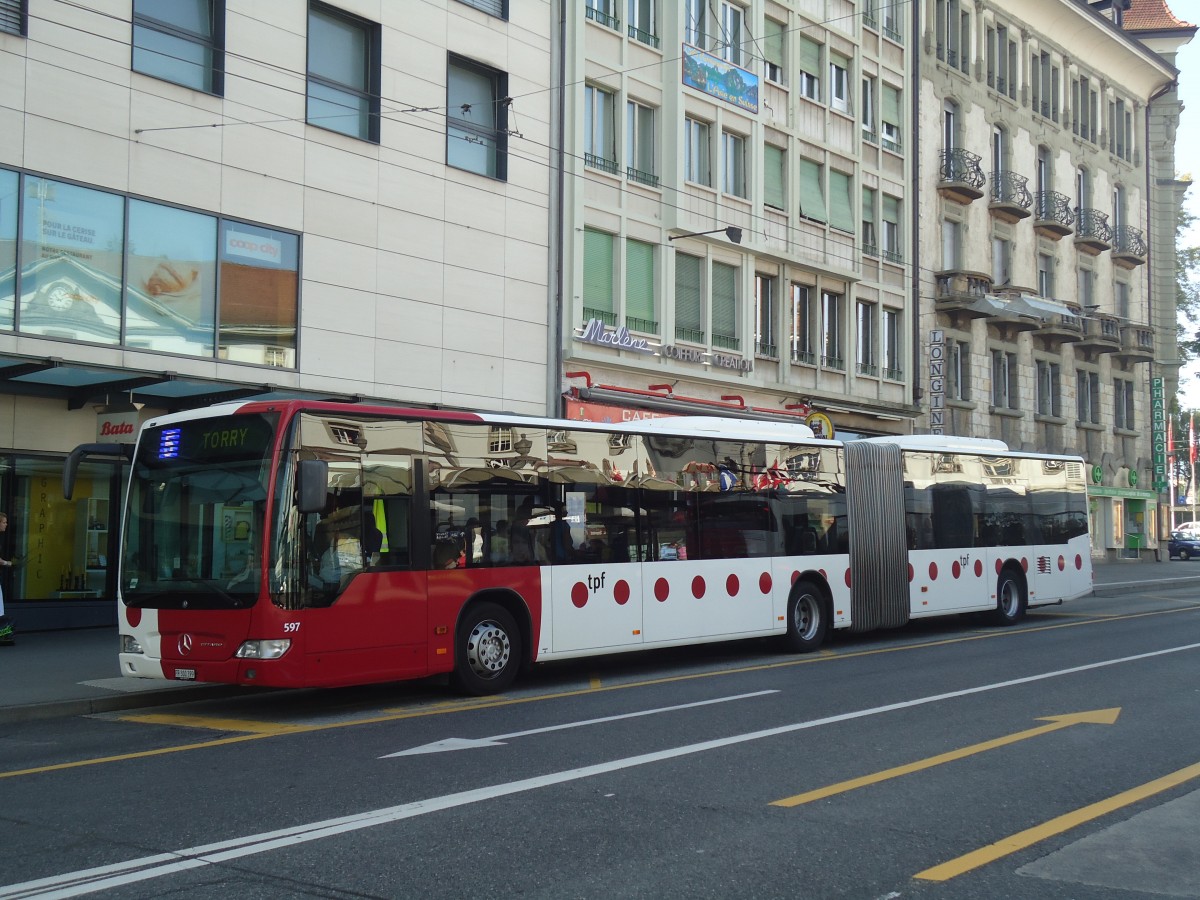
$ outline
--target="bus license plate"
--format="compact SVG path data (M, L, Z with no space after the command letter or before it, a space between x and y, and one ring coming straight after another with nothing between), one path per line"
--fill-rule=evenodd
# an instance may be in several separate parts
M175 680L195 680L196 676L196 669L190 669L176 668L174 671Z

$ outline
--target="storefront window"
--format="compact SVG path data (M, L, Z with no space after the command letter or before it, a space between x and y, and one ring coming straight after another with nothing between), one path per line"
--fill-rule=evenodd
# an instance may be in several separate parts
M18 191L19 177L16 172L0 170L0 328L11 329L13 325L15 290L17 217L18 213Z
M147 348L159 352L212 356L215 344L216 250L217 221L214 217L132 199L129 208L129 250L126 295L126 346Z
M22 290L19 325L21 332L114 345L120 342L124 199L120 196L26 175L21 254Z
M224 220L221 225L220 269L219 358L235 361L287 367L295 367L298 282L298 240L295 234Z

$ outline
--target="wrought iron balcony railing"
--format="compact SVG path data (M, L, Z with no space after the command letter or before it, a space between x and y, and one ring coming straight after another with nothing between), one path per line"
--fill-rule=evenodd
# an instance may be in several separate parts
M991 172L991 202L996 203L1013 204L1026 210L1030 209L1033 203L1033 197L1028 188L1028 177L1009 171Z
M954 148L941 150L941 159L940 180L944 183L954 183L965 184L975 189L981 189L987 180L980 166L981 156L961 148Z
M1147 256L1148 248L1142 230L1128 226L1125 226L1114 230L1113 235L1114 241L1113 246L1115 252L1143 258Z
M1043 191L1034 194L1035 206L1035 214L1038 221L1053 222L1070 229L1075 221L1075 217L1070 205L1070 199L1065 195L1055 191Z
M1101 242L1105 244L1111 244L1113 237L1112 229L1108 221L1108 215L1091 208L1076 208L1076 239Z

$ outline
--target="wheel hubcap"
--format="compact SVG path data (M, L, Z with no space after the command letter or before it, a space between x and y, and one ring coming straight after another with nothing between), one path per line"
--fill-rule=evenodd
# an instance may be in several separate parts
M805 595L798 598L795 608L794 621L795 630L802 639L808 640L813 637L819 621L815 598L810 595Z
M472 670L482 678L494 678L504 671L509 661L511 653L511 645L508 635L496 622L490 620L478 623L470 634L467 647L467 657Z
M1006 581L1002 588L1001 597L1001 603L1002 609L1006 615L1011 616L1016 614L1018 603L1018 597L1015 585L1010 581Z

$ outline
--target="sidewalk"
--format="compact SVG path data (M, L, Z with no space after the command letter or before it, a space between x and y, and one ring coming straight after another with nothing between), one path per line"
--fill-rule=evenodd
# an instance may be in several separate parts
M0 724L22 722L37 719L150 707L245 693L247 688L122 678L117 667L118 634L115 627L53 632L19 633L14 647L0 647ZM1094 568L1095 595L1111 596L1134 587L1143 587L1148 582L1200 584L1200 562L1148 562L1133 561L1097 564Z

